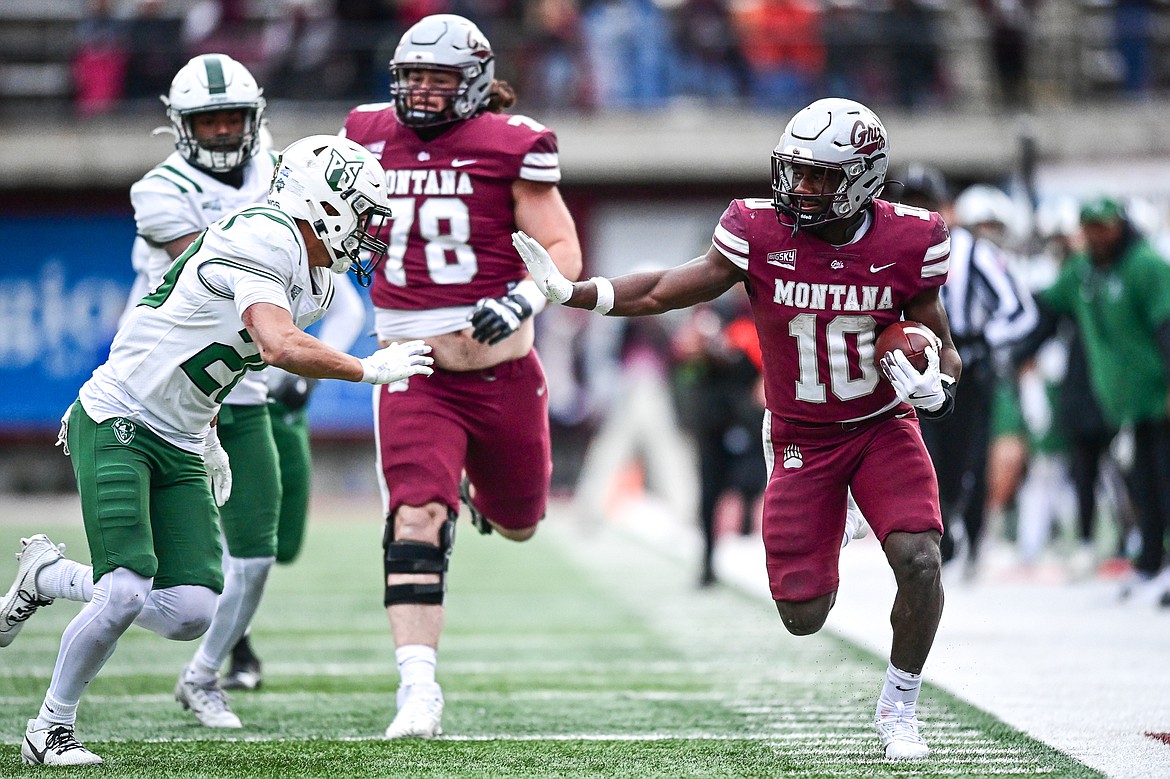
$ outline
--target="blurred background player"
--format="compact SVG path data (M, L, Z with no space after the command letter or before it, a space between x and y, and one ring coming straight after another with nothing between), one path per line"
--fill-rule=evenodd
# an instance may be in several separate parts
M761 432L765 407L759 339L754 326L748 300L739 286L711 303L695 307L689 320L676 332L672 345L679 365L676 371L681 420L694 438L699 464L699 523L703 542L700 564L699 587L715 584L714 552L721 529L718 522L726 507L738 508L734 531L745 536L755 533L758 503L767 481Z
M390 62L392 104L360 105L349 114L342 133L379 155L391 192L390 253L371 288L379 343L405 338L423 339L434 349L435 373L428 382L402 382L375 393L376 432L385 511L385 602L394 638L400 681L397 713L385 737L432 737L441 733L442 693L435 676L436 654L444 619L445 578L461 494L478 529L520 542L531 537L545 512L551 473L547 386L534 343L533 317L546 303L512 248L509 236L514 229L530 230L547 244L561 272L575 279L583 264L574 222L557 189L560 173L555 133L528 117L501 113L516 101L512 87L495 79L494 53L479 28L463 17L443 14L426 17L405 31Z
M75 720L81 696L112 654L120 637L134 622L172 640L189 641L202 635L223 611L221 553L216 509L232 495L232 468L212 424L229 389L251 368L270 363L301 375L380 384L431 373L429 347L419 341L391 345L362 360L331 348L302 331L322 316L331 301L333 277L359 266L364 274L387 248L370 234L387 215L384 179L373 157L355 144L335 136L311 136L286 148L270 191L271 205L246 206L209 226L168 271L161 285L132 309L114 338L109 360L94 372L63 420L59 441L73 461L93 568L66 559L43 533L23 540L17 579L0 604L0 624L21 626L34 611L58 598L88 602L65 629L50 686L38 716L28 722L21 753L25 764L88 765L103 762L76 739ZM11 644L17 630L0 634L0 645ZM239 463L240 476L250 478L248 463ZM371 252L367 260L358 259L359 249Z
M966 577L974 576L986 513L988 456L991 443L991 416L996 387L1008 357L1007 348L1033 330L1038 320L1030 294L1014 280L1002 245L1007 228L1015 223L1014 206L1006 194L990 185L975 185L962 192L952 206L947 183L938 169L916 164L907 169L899 199L902 203L940 213L951 228L951 267L940 295L963 366L963 393L957 399L954 413L941 420L927 420L921 429L937 473L945 529L942 544L943 563L956 559Z
M1170 608L1170 573L1159 575L1165 563L1166 534L1170 521L1170 395L1167 382L1170 375L1170 265L1134 226L1120 202L1110 197L1097 197L1084 203L1079 214L1086 248L1070 257L1054 283L1038 294L1042 321L1035 336L1019 348L1019 357L1029 357L1054 329L1053 323L1061 314L1072 318L1082 339L1090 382L1096 400L1109 426L1132 429L1133 454L1128 476L1129 491L1138 520L1141 540L1132 576L1123 584L1120 597L1150 599Z
M852 100L829 98L812 103L792 117L771 157L773 199L734 200L725 210L706 254L673 268L574 283L563 277L539 242L519 231L512 240L549 300L616 316L647 316L712 300L738 284L745 284L760 340L767 404L764 416L764 443L769 471L764 501L763 535L771 593L784 626L795 636L819 632L836 600L840 548L858 514L847 510L850 493L879 540L899 586L891 614L893 641L885 680L873 719L886 759L920 759L930 753L915 716L922 671L941 617L943 602L939 545L942 527L935 474L915 417L949 415L962 363L951 339L938 289L947 279L950 245L946 224L938 214L877 200L889 164L886 128L868 108ZM917 371L900 351L886 354L877 365L872 343L881 329L903 318L920 322L936 333L937 345L927 348L926 372Z
M286 518L286 530L300 540L307 511L308 471L307 429L303 415L289 419L270 403L269 371L248 371L228 394L218 416L219 437L239 476L232 497L219 511L227 552L224 561L225 584L216 618L176 687L176 697L208 727L240 727L218 686L218 671L231 652L233 687L255 687L259 682L259 664L243 637L259 604L270 567L278 557L278 519ZM258 84L244 65L221 53L195 57L176 73L165 102L177 150L130 188L138 235L131 256L137 274L126 313L160 283L173 262L207 226L238 207L266 201L277 155L264 144L265 100ZM365 314L359 295L347 278L335 282L329 310L340 309L322 325L321 339L336 350L347 351L360 332ZM273 388L288 400L299 385L307 392L313 380L274 369ZM291 446L277 447L274 426ZM285 498L284 483L292 485Z

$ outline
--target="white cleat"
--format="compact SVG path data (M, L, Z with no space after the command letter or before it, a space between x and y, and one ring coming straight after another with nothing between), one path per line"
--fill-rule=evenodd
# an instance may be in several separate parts
M45 534L37 534L21 540L22 550L16 555L19 562L16 579L0 603L0 648L11 644L27 620L42 606L53 604L53 599L42 596L37 590L36 575L41 569L63 557L64 545L54 544Z
M185 708L193 712L200 723L208 728L237 729L242 727L241 719L229 708L226 693L220 688L218 680L206 685L185 681L181 673L174 692L175 699Z
M874 724L887 759L906 760L922 759L929 755L929 747L919 733L919 722L915 716L906 716L903 710L903 704L899 703L896 711L883 712L887 716L875 717Z
M68 725L52 724L43 729L33 729L36 721L29 719L21 750L22 762L26 765L70 766L98 765L103 762L102 758L88 750L76 738L74 728Z
M845 527L842 544L843 549L852 540L863 538L868 535L870 528L862 513L850 494L848 498Z
M407 738L433 738L442 734L441 721L444 702L440 686L436 684L417 684L398 688L398 713L385 732L385 739Z

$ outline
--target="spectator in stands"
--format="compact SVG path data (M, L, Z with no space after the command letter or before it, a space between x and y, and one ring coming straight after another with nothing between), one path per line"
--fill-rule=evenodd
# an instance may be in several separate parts
M989 52L999 98L1004 106L1011 108L1022 108L1029 106L1029 61L1036 11L1042 0L978 0L978 5L984 16L988 29Z
M941 420L928 420L923 426L923 434L937 471L945 531L941 549L944 562L957 559L966 578L975 575L986 510L988 457L990 445L992 403L999 374L1007 363L1009 346L1028 334L1036 326L1036 312L1030 294L1014 279L1008 268L1009 260L995 236L1015 222L1015 207L1004 192L983 184L966 189L952 205L941 171L916 164L907 171L900 202L942 213L951 225L951 263L949 276L941 292L956 346L964 364L964 388L956 403L955 413Z
M673 50L678 62L676 69L677 80L672 89L674 94L699 97L716 104L734 103L750 93L750 75L747 63L739 47L739 39L731 19L728 0L684 0L671 14Z
M165 0L140 0L130 24L129 40L133 43L127 70L126 95L128 99L145 99L156 100L158 96L168 92L172 78L187 59L184 47L175 43L182 40L183 19L171 11Z
M732 5L732 18L739 36L741 48L751 74L751 99L756 106L772 109L781 106L799 106L809 99L823 72L825 55L819 6L809 0L746 0Z
M124 95L127 65L130 55L129 26L125 20L117 17L112 13L113 0L89 0L86 14L79 25L77 48L71 64L77 112L80 117L85 118L108 112L116 108Z
M1134 564L1134 574L1122 585L1121 597L1148 596L1170 607L1170 574L1158 576L1164 565L1166 536L1170 523L1170 402L1167 379L1170 374L1170 266L1133 226L1120 202L1107 196L1086 201L1080 214L1086 249L1072 256L1054 283L1038 295L1043 325L1019 350L1019 357L1031 355L1052 329L1050 322L1062 313L1075 321L1082 338L1090 382L1106 421L1113 426L1132 426L1134 451L1129 484L1141 531L1141 547Z
M892 0L882 20L887 43L886 53L893 79L893 96L898 105L912 109L935 104L941 96L943 87L942 45L937 3L927 0Z
M650 109L662 106L669 96L671 54L665 16L658 4L652 0L582 0L582 22L589 69L592 75L595 104L608 109Z
M1124 67L1123 86L1128 96L1139 97L1145 95L1153 84L1153 62L1155 23L1155 6L1162 5L1155 0L1114 0L1113 20L1115 45Z
M529 45L530 66L526 70L526 91L536 103L549 108L583 107L589 104L591 84L585 62L581 16L575 0L539 0L526 4L525 23Z

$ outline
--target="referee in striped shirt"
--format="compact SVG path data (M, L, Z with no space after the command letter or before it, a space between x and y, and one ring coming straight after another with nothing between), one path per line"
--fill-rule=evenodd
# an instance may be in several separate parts
M1011 276L1008 255L997 242L1012 219L1013 204L1001 190L978 184L964 191L952 206L944 176L935 168L916 164L905 171L900 202L940 212L951 229L950 271L940 294L949 319L952 337L963 361L963 389L957 396L954 414L939 420L925 420L921 429L937 471L944 524L942 544L943 561L959 560L966 578L974 577L984 521L987 484L986 476L991 435L992 401L999 378L1008 374L1008 348L1034 330L1039 316L1030 293Z

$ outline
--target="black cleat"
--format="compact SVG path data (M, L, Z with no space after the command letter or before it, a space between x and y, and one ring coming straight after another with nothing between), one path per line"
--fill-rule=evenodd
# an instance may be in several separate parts
M490 535L493 531L491 524L486 517L479 511L475 507L472 501L470 490L471 486L468 478L464 476L460 484L459 491L461 501L468 507L472 524L482 535Z
M261 662L251 649L249 639L246 634L233 648L228 672L220 680L221 689L244 690L256 690L260 688L262 681Z

